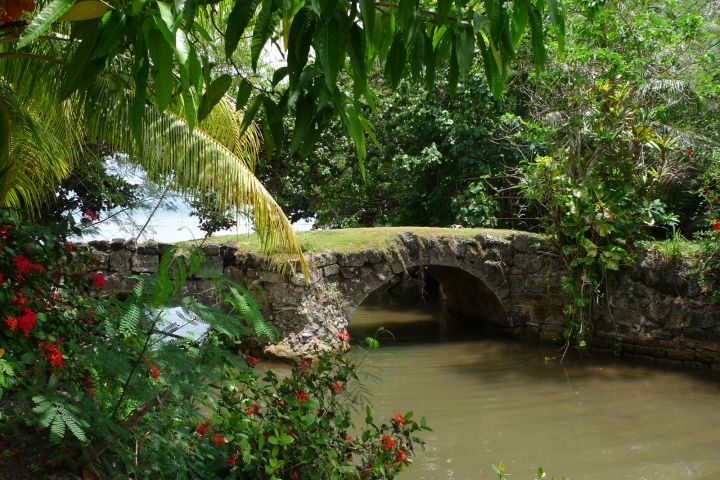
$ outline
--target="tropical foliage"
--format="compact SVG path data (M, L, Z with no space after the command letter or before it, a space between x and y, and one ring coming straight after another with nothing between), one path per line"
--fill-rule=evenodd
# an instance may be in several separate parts
M177 336L178 324L169 321L164 312L187 278L197 272L203 259L199 250L191 251L184 262L174 259L172 250L163 256L157 277L139 277L131 294L124 300L113 299L103 293L112 279L106 279L73 244L64 242L65 235L78 232L61 224L41 227L21 222L13 211L1 210L0 303L3 313L0 337L0 463L4 473L15 472L18 478L77 473L92 478L226 478L231 474L260 479L295 478L392 478L410 463L419 440L414 434L426 425L413 421L411 413L399 414L385 424L377 424L370 413L357 439L349 408L359 390L356 367L347 354L349 337L344 333L339 349L313 360L303 360L281 381L273 372L256 373L256 357L236 354L237 345L252 336L276 340L277 330L264 320L250 290L218 283L217 306L202 305L189 298L183 300L184 320L208 328L202 336Z

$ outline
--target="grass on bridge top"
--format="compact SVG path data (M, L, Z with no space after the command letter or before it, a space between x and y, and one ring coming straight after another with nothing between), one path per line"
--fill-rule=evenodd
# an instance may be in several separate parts
M505 238L514 233L527 233L510 230L474 228L462 228L458 229L433 227L376 227L372 228L359 228L324 230L316 230L297 233L303 250L307 253L319 253L329 251L345 253L369 249L378 250L388 250L397 239L398 234L404 232L414 233L420 237L427 238L431 236L469 238L481 233L485 233L501 238ZM206 243L220 244L235 243L241 251L254 252L261 252L259 238L254 234L242 234L211 237ZM190 245L199 242L189 241L183 245Z

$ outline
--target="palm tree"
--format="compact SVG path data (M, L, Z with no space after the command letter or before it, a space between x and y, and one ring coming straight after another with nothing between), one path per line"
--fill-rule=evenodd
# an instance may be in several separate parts
M73 41L61 31L48 35L21 50L16 49L16 37L13 31L3 36L0 29L0 205L18 208L31 216L36 214L55 187L82 159L88 145L102 144L114 151L126 153L131 161L145 168L152 180L168 182L175 189L191 197L200 197L208 188L215 192L221 209L231 208L251 213L266 253L279 254L280 265L295 257L307 269L300 245L290 223L276 202L252 172L261 146L261 136L255 124L243 125L243 116L223 97L206 118L191 128L183 113L183 97L173 100L167 110L161 110L149 99L145 101L139 118L131 119L136 113L131 82L124 68L131 58L117 58L89 84L65 98L63 84L73 67L67 63L73 49ZM133 130L131 123L140 127Z

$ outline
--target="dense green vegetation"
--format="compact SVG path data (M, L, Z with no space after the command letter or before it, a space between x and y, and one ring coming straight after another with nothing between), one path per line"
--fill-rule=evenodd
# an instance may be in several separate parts
M18 478L55 471L92 478L206 477L211 478L392 478L409 464L423 424L404 414L377 425L370 409L360 439L348 438L350 397L342 396L355 379L355 366L345 358L346 332L334 343L342 348L312 363L302 359L285 379L255 373L253 357L235 351L249 336L272 338L277 332L259 316L251 293L234 286L218 286L214 308L188 300L183 307L204 319L210 330L202 340L175 339L160 314L202 260L192 249L186 263L165 258L157 278L143 277L130 297L116 300L103 295L104 277L65 240L113 212L137 204L136 189L106 171L110 159L143 166L165 195L171 188L191 197L208 233L230 223L228 209L252 219L259 237L237 239L246 246L286 260L304 251L388 246L399 225L415 225L420 235L442 234L452 224L467 226L458 235L473 235L475 227L519 228L549 234L567 267L562 287L569 293L567 345L585 346L591 330L588 312L602 296L606 280L632 261L636 244L656 241L669 257L684 249L683 236L692 238L698 255L697 272L707 301L717 301L720 264L720 8L699 0L352 1L256 0L219 1L71 0L33 1L0 0L0 207L0 259L0 433L0 458ZM293 219L314 217L317 227L388 227L381 230L345 230L296 236L280 206Z

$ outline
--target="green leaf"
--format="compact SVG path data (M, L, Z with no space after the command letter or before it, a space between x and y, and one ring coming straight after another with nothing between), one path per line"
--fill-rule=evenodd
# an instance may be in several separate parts
M252 122L259 108L263 101L264 95L260 94L253 98L253 99L244 113L242 123L241 123L239 135L241 136L245 132Z
M252 90L252 85L247 79L243 79L240 84L238 88L238 92L236 100L236 110L241 110L246 104L248 100Z
M225 34L225 53L228 58L232 56L236 49L239 41L253 16L260 0L237 0L234 5L228 18L227 27Z
M367 88L367 75L365 67L365 56L364 47L365 39L361 28L354 23L350 32L349 53L352 70L353 86L354 97L357 99L363 95Z
M222 98L230 87L232 82L232 77L228 74L223 74L211 82L201 100L198 110L198 122L202 122Z
M289 72L290 88L296 88L301 74L307 62L313 34L315 27L315 22L310 15L310 7L305 7L298 12L294 17L290 28L289 37L289 43L291 47L288 52L287 64Z
M384 73L390 84L391 88L396 88L400 81L405 66L406 56L406 50L403 42L402 33L396 33L387 56Z
M173 50L167 43L161 33L158 30L154 29L149 32L148 49L156 69L154 76L155 81L154 84L158 105L161 110L165 110L169 104L174 89L173 72Z
M308 93L303 96L297 104L294 130L290 148L291 152L294 153L298 150L307 136L311 126L315 111L314 102L315 99L311 93Z
M316 50L318 58L322 66L326 84L328 88L332 93L336 88L337 77L343 63L349 32L346 27L347 19L341 12L337 12L331 21L326 23L316 31L314 46Z
M272 35L275 26L274 13L278 8L274 0L263 0L261 10L256 19L251 41L251 62L253 70L257 70L257 66L260 55L265 45Z
M81 21L99 18L104 16L112 7L106 3L100 0L80 0L69 8L59 19L59 21Z
M186 33L182 29L178 29L175 34L175 50L178 60L181 65L185 65L187 62L190 55L190 47Z
M117 49L120 45L120 39L126 28L126 14L114 11L104 18L101 24L99 38L97 42L91 58L93 60L107 56L111 52Z
M549 9L551 23L557 28L558 46L559 51L562 55L564 51L565 39L565 24L563 8L561 4L561 0L547 0Z
M456 40L454 35L451 42L451 54L449 59L448 78L448 88L450 93L453 94L455 93L457 88L459 77L459 72L458 57L456 45Z
M456 50L460 76L460 78L465 79L472 65L475 51L474 49L475 41L475 36L472 26L466 22L462 22L457 25L458 30L456 35L457 39L457 45Z
M273 87L277 86L282 80L284 78L288 75L288 68L286 67L281 67L276 70L273 74L272 81L271 83Z
M515 0L513 3L513 9L511 21L511 38L514 45L517 45L527 26L528 20L528 7L527 0Z
M453 0L438 0L437 13L436 24L440 25L444 24L451 10L453 4Z
M66 99L73 93L84 85L89 84L101 70L105 62L100 59L92 60L91 58L99 32L97 21L90 20L82 22L78 22L74 24L74 31L80 42L73 55L68 68L62 85L60 89L60 94L61 98Z
M54 0L34 17L30 24L26 27L17 44L17 48L23 48L39 37L49 29L53 23L57 21L62 15L68 11L75 2L75 0Z
M365 33L366 32L368 40L372 39L374 37L375 23L375 4L373 0L360 0L360 10L362 18L362 22Z
M542 19L541 14L535 5L530 5L528 18L531 31L531 46L536 72L541 72L544 68L546 60L546 53L544 43L544 35L542 25Z

